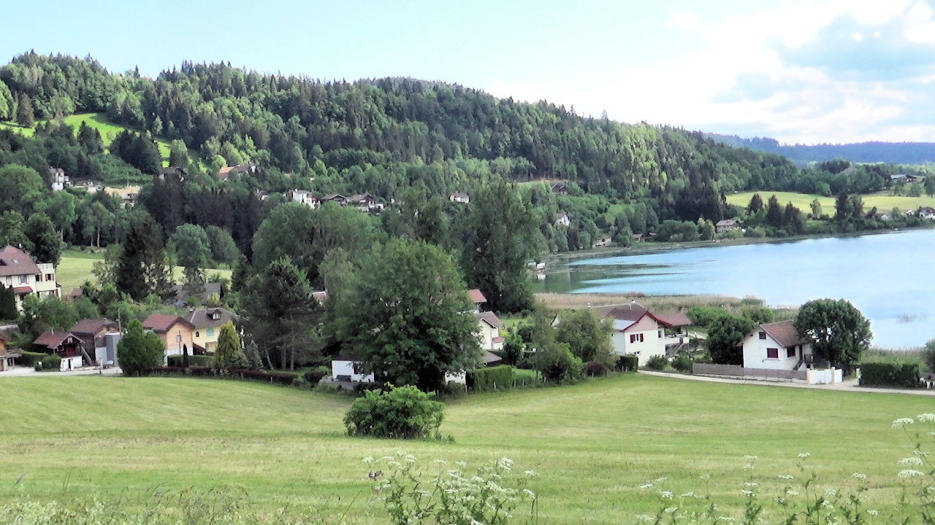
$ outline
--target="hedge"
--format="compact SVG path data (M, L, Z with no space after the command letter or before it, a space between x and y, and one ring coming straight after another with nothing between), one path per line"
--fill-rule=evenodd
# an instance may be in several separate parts
M269 372L260 370L238 369L230 370L231 375L244 379L257 380L287 385L291 385L295 382L296 374L288 372Z
M472 386L475 391L484 391L496 389L510 389L513 385L513 368L508 365L502 365L491 367L478 369L473 372L473 377Z
M189 366L194 367L211 367L213 364L213 355L188 355ZM173 367L179 367L183 366L183 355L170 355L167 359L168 366Z
M860 364L860 385L887 386L895 386L913 388L919 387L919 367L918 363L900 363L873 362Z
M34 366L37 362L41 362L45 358L49 356L49 354L39 352L21 351L21 356L16 359L19 364L25 366Z
M36 370L50 370L59 371L61 368L61 363L62 359L59 355L51 354L49 355L44 355L41 361L34 362L34 366Z
M627 372L636 372L638 369L638 356L634 355L623 355L618 357L617 362L617 368L622 371Z

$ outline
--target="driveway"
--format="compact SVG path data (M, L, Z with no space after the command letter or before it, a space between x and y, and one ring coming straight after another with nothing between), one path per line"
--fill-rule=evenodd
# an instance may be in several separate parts
M17 366L11 370L0 372L0 378L9 377L22 377L26 376L35 377L51 377L74 376L103 375L119 375L122 373L119 367L111 367L103 369L99 367L90 367L61 372L53 372L49 371L39 372L35 371L33 367Z
M850 378L839 384L832 384L812 385L801 383L774 381L736 379L673 373L639 370L640 374L686 380L721 383L756 385L792 388L802 388L818 390L843 391L865 393L882 393L929 396L935 397L935 389L903 389L868 387L858 387L856 378Z

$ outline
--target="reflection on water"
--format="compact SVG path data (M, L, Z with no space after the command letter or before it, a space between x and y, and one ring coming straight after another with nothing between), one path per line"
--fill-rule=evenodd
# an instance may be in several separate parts
M826 297L849 299L871 320L875 345L887 348L917 347L935 337L935 282L929 269L935 268L935 229L890 234L811 239L801 241L687 249L646 255L603 257L575 261L567 265L551 268L546 280L536 283L536 291L562 293L643 293L649 295L703 294L760 297L773 306L799 305L811 299Z

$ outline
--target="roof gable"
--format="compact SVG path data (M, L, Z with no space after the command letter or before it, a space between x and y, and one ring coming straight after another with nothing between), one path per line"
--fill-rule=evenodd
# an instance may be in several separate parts
M154 331L155 332L167 332L176 324L180 323L184 326L190 329L195 329L194 325L183 317L177 315L165 314L151 314L143 323L143 327Z
M37 275L41 273L37 265L31 256L24 251L9 245L8 245L0 251L0 276L31 275Z
M784 348L808 343L807 339L800 336L795 329L793 321L789 320L772 323L762 324L756 327L747 337L756 337L761 330L769 337Z

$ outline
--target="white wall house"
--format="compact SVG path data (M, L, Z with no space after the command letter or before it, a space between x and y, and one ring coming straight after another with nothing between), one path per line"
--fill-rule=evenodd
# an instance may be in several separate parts
M781 370L797 370L805 368L807 356L812 356L812 345L798 334L791 320L773 323L763 324L758 326L742 340L743 352L743 366L747 368Z
M374 373L364 373L361 367L363 362L354 360L349 356L342 354L332 360L332 378L334 381L355 382L374 382Z
M612 320L614 331L612 335L612 340L614 353L618 355L637 355L640 367L645 365L651 357L658 355L665 356L664 331L657 318L644 308L635 303L612 309L607 315Z
M500 329L502 324L498 317L492 312L475 313L478 325L478 331L481 348L484 350L495 351L502 349L504 340L500 335Z
M288 196L291 201L313 208L317 208L319 204L319 200L306 190L296 190L289 191Z

